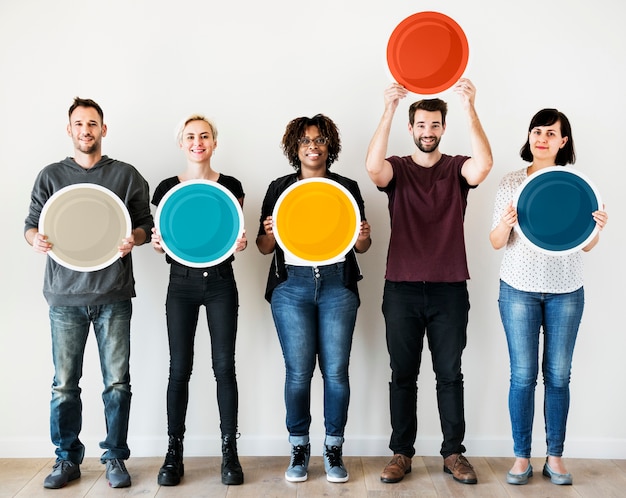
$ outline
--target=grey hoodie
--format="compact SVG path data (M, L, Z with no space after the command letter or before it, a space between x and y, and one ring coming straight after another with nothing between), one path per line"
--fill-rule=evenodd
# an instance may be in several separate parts
M25 221L25 232L32 228L38 228L40 215L46 201L57 191L66 186L81 183L93 183L107 188L119 196L128 209L133 229L140 228L146 232L147 241L151 236L151 230L154 225L149 203L149 187L147 182L134 167L126 163L103 156L99 162L90 169L81 168L73 159L68 157L60 162L48 165L37 175L31 195L31 201L28 215ZM131 253L125 257L117 260L111 265L98 271L82 272L71 270L59 264L51 258L47 258L43 290L44 296L50 306L79 306L107 304L128 299L135 296L134 282Z

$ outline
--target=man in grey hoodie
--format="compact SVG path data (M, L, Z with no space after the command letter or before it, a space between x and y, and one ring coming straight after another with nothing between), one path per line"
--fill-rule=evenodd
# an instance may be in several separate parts
M106 475L111 487L130 487L131 480L124 463L130 454L127 439L131 394L129 373L131 300L135 295L131 250L149 240L153 223L149 202L149 188L147 182L133 166L102 155L101 142L107 131L101 107L92 100L76 98L69 109L67 132L73 142L74 156L46 166L37 176L32 192L29 212L25 222L25 238L37 253L46 254L53 248L48 236L39 232L39 219L46 201L56 192L67 186L80 183L91 183L107 188L118 196L128 209L132 226L131 236L120 240L120 257L107 267L94 271L77 271L60 264L51 257L47 257L43 291L49 306L54 370L50 418L51 439L56 448L57 459L52 471L44 480L44 487L57 489L80 477L80 468L84 455L84 446L79 438L82 422L82 408L79 383L81 376L86 341L92 323L97 342L104 385L103 396L107 435L100 445L104 452L100 459L106 466Z

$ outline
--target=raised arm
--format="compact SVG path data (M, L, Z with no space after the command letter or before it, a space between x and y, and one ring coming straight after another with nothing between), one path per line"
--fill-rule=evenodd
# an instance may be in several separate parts
M397 83L394 83L384 91L384 100L385 106L383 115L369 145L366 157L366 168L369 176L375 185L382 187L387 186L393 177L393 170L391 164L386 160L388 143L392 121L400 99L405 98L408 93L406 89Z
M461 172L469 185L476 186L480 184L487 176L491 170L493 165L493 159L490 145L479 118L475 109L475 100L476 90L472 82L469 79L463 78L454 86L453 90L461 96L463 107L467 116L469 127L472 152L472 157L463 164Z

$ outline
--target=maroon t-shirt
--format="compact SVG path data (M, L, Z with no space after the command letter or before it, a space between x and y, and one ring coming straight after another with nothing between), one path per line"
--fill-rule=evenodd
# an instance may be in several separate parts
M415 163L411 156L400 157L394 156L387 158L393 168L393 178L389 185L380 189L388 194L391 231L387 260L386 279L392 281L460 282L469 278L465 246L463 225L470 186L461 174L461 168L469 156L450 156L443 154L440 160L432 167L423 167Z

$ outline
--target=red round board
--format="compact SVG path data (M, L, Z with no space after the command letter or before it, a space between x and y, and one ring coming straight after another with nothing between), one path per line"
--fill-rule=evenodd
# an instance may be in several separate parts
M438 12L427 11L411 15L398 24L390 36L387 47L387 61L389 69L396 81L412 92L420 94L433 94L441 92L453 86L462 75L467 65L469 54L468 42L464 32L457 22L445 15Z

